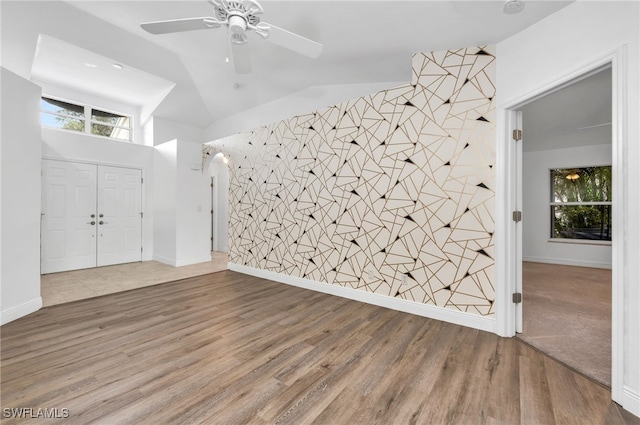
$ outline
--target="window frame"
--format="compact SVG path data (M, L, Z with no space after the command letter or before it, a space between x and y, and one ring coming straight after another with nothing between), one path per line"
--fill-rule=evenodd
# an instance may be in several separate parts
M77 102L54 96L43 94L41 97L41 101L48 99L63 102L83 108L84 114L82 118L69 115L57 112L47 111L40 107L40 114L47 114L51 116L61 117L79 121L83 121L84 127L83 131L59 127L54 127L43 124L42 117L40 121L42 126L50 129L78 133L110 140L133 143L134 139L134 116L106 108L99 107L89 104ZM93 110L124 117L129 120L129 127L120 126L99 121L93 119ZM129 131L129 138L125 139L101 135L93 133L92 126L93 124L106 126L124 130Z
M612 239L590 239L568 238L563 238L555 237L554 226L555 207L560 206L607 206L611 209L613 205L613 201L595 201L573 202L559 202L555 201L555 183L553 177L553 172L560 170L577 170L589 168L603 168L607 167L612 168L612 164L600 164L596 165L586 165L570 167L565 166L549 168L549 207L549 242L574 244L593 245L612 245ZM613 182L610 183L613 187Z

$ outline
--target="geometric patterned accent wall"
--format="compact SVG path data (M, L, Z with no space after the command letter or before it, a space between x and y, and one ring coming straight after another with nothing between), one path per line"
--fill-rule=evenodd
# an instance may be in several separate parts
M289 275L485 316L494 314L494 241L495 55L491 45L463 49L414 55L411 83L269 125L213 143L230 158L229 228L230 262Z

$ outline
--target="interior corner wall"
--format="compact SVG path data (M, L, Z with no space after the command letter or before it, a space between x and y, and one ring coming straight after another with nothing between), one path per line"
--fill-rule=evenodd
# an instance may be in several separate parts
M182 142L187 141L197 143L204 143L204 129L187 124L176 122L162 117L154 116L149 121L152 127L153 143L155 145L159 145L171 140L179 140Z
M40 293L40 267L41 159L41 141L39 111L41 89L36 85L1 67L1 74L1 146L0 151L1 165L1 243L0 266L0 324L4 324L38 310L43 305Z
M612 249L610 244L590 244L586 241L550 241L550 169L584 167L611 164L612 148L610 144L599 145L527 152L523 153L523 199L522 210L524 211L522 224L523 238L523 261L527 261L587 267L611 268Z
M415 305L431 307L485 319L493 316L493 239L495 118L494 53L489 46L413 55L413 82L275 123L211 143L230 158L229 263L371 294L388 299L390 305L399 300Z
M506 105L515 105L534 93L538 93L553 86L555 81L563 80L577 72L580 66L586 66L623 50L625 57L619 65L625 77L626 87L622 101L625 105L620 122L625 139L624 144L625 162L624 169L626 184L623 206L626 221L623 225L625 236L623 257L624 269L619 271L622 281L624 299L623 320L621 327L624 331L623 366L623 388L611 389L618 394L616 401L636 415L640 416L640 311L640 246L640 221L636 220L640 208L640 192L638 186L640 175L640 97L640 3L620 1L586 1L580 0L573 3L497 45L497 87L501 99L497 112L501 116ZM614 84L617 78L614 74Z
M209 176L201 172L202 160L202 144L173 140L155 146L154 163L155 188L154 193L154 260L174 266L181 266L210 261L210 212L206 201L209 197Z
M155 146L153 163L154 177L154 202L153 207L154 218L153 239L154 243L153 250L153 260L175 266L177 255L176 235L177 217L177 206L176 202L177 194L177 140L172 140L159 145Z
M199 263L211 260L210 248L211 226L210 206L208 202L210 194L210 176L202 171L202 145L197 143L178 141L177 150L177 162L176 227L176 265L179 266Z

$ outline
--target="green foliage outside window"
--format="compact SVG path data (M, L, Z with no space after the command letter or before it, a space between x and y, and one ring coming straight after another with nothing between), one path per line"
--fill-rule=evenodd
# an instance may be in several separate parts
M81 132L86 132L85 121L85 106L66 102L60 100L43 97L41 100L41 122L45 126ZM127 116L89 108L91 117L90 130L90 134L129 141L131 140L131 119Z
M612 185L611 166L603 166L599 167L588 167L569 169L557 169L551 170L551 185L552 193L551 206L552 238L603 240L611 240L611 189Z

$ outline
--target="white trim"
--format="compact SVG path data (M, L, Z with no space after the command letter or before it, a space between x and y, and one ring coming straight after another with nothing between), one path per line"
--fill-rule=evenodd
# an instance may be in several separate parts
M287 275L271 271L259 269L233 263L228 263L228 269L237 272L319 292L383 307L459 325L495 333L496 320L492 317L486 317L454 310L391 297L340 286Z
M551 238L547 240L547 243L561 244L576 245L581 245L602 246L612 246L612 241L600 240L576 239Z
M625 385L623 389L623 395L622 404L623 408L636 416L640 417L640 393L636 392L631 388Z
M3 325L37 311L43 306L42 297L37 298L27 302L0 312L0 325Z
M154 254L152 258L152 260L175 267L176 267L177 260L175 258L171 258L158 255Z
M202 263L211 262L211 256L209 252L207 256L205 256L196 258L182 259L176 259L175 262L175 267L179 267Z
M516 161L516 146L511 137L512 130L516 128L516 115L515 111L497 108L497 130L495 170L496 174L495 209L495 285L496 290L495 299L496 334L505 337L513 337L516 333L516 310L511 300L511 294L516 291L516 284L515 277L517 273L514 259L516 244L516 224L511 217L511 213L517 209L517 202L515 189Z
M523 261L530 262L551 264L560 265L574 266L579 267L585 267L605 269L612 269L612 263L604 263L563 259L559 258L533 257L523 257Z
M509 135L516 109L528 103L611 66L612 74L612 162L613 171L612 180L621 184L614 183L612 190L613 208L613 222L617 223L613 229L612 258L612 399L626 407L623 402L625 337L624 330L624 289L630 282L624 266L628 263L625 234L628 203L624 195L627 191L629 183L625 177L627 173L626 148L627 123L628 119L626 45L622 45L615 50L582 64L577 65L572 72L558 76L528 93L500 103L497 108L498 126L496 152L496 241L495 246L496 282L496 325L497 333L502 336L515 336L515 310L506 296L515 291L516 279L514 255L515 233L513 223L507 215L516 208L516 196L511 187L516 175L513 156L514 145L509 142Z
M197 264L209 262L211 261L211 254L205 257L192 258L188 259L179 259L166 257L157 255L153 255L153 261L155 261L175 267L179 267Z

